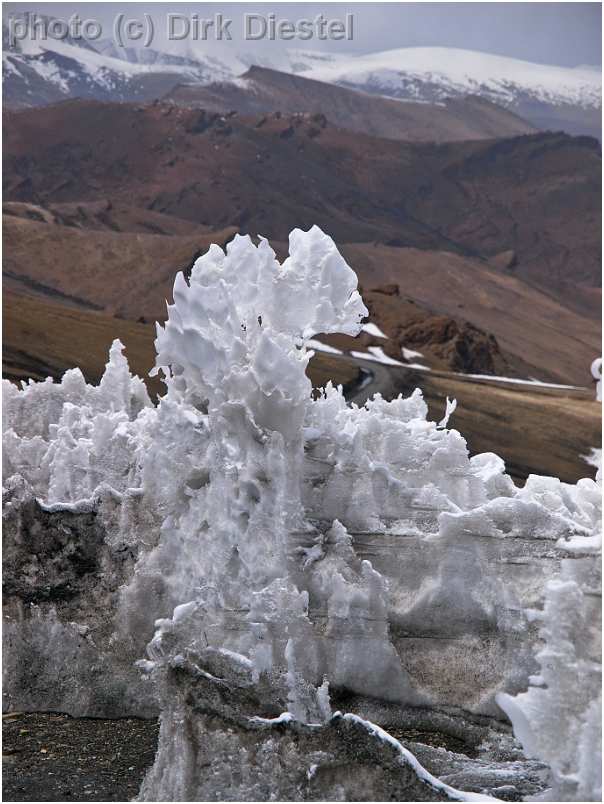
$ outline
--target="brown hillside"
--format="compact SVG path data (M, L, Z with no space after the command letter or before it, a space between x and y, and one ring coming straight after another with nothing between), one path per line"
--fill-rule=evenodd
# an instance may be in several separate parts
M540 291L477 260L453 254L364 244L339 244L343 254L358 275L371 310L371 318L390 337L390 342L366 341L383 347L390 355L399 359L401 345L424 352L433 367L477 373L501 373L582 385L590 382L589 365L600 349L600 322L574 313ZM225 243L235 234L233 228L210 234L170 236L82 229L4 215L4 281L7 288L90 309L98 309L132 320L163 320L176 272L191 266L195 256L206 250L210 242ZM372 289L390 283L398 284L397 296L372 293ZM331 341L347 349L359 348L352 340L335 338ZM287 252L285 244L274 244L281 257ZM463 349L471 348L471 359L464 362ZM464 330L466 321L481 333ZM496 344L489 343L489 336L496 337Z
M512 112L494 104L476 97L462 98L439 104L398 101L254 65L236 84L216 84L205 86L186 84L175 87L164 99L178 105L226 114L233 110L245 115L254 115L278 112L287 114L306 113L317 116L313 121L319 129L322 124L321 116L336 126L372 136L398 140L440 142L508 137L535 132L535 127Z
M234 225L240 230L283 240L293 227L307 228L318 223L339 242L379 242L418 249L448 251L489 260L512 250L515 259L501 270L539 284L547 292L585 311L596 300L588 293L573 293L577 284L589 290L600 285L600 155L597 141L548 132L501 140L439 144L398 142L339 129L328 123L322 127L307 116L228 117L161 103L148 107L88 102L69 102L49 107L6 114L4 187L5 199L47 205L109 200L114 204L145 209L216 229Z

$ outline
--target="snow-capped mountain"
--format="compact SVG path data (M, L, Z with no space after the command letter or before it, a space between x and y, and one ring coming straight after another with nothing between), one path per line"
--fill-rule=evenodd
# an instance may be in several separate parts
M236 51L226 46L216 54L191 49L182 53L167 53L149 48L120 48L108 39L92 43L74 39L59 41L50 38L43 42L23 41L10 50L4 30L3 77L5 103L10 106L33 106L75 97L123 101L155 99L167 93L178 83L203 84L233 82L253 64L301 75L320 81L397 99L441 103L448 98L476 95L510 109L539 128L565 130L570 133L600 135L601 113L601 69L591 67L570 68L539 64L482 52L440 47L413 47L362 55L337 54L322 51L280 50L269 56Z
M5 26L3 32L3 86L5 103L11 107L36 106L76 97L116 101L147 100L162 96L178 82L208 83L233 79L235 72L234 68L214 57L194 58L163 53L153 49L118 48L111 40L100 40L94 44L82 39L57 40L50 38L42 42L35 42L25 39L9 50ZM245 64L237 65L244 72Z
M366 55L348 57L298 52L293 60L308 77L332 83L346 84L393 97L434 101L457 95L480 94L502 104L514 103L522 94L546 103L579 105L588 108L597 108L601 103L601 72L594 68L572 68L544 65L486 53L452 48L419 47L398 49Z
M482 52L440 47L416 47L399 49L365 55L346 56L298 51L292 54L292 69L310 78L404 100L440 102L447 98L471 94L480 96L511 109L539 127L564 129L572 133L594 133L595 128L599 133L602 86L602 69L589 67L571 68L539 64Z

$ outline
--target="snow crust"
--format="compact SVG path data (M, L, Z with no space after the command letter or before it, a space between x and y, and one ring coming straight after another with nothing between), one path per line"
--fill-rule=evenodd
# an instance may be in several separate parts
M592 557L601 549L601 487L589 478L571 486L553 478L531 476L522 490L513 485L500 458L490 453L470 458L463 436L446 426L456 404L449 401L441 423L430 422L421 392L387 401L377 394L362 407L348 406L340 389L329 384L315 400L305 370L316 333L358 334L367 311L357 290L357 279L330 238L315 227L290 234L289 257L280 265L268 243L238 236L224 250L214 245L196 261L188 281L178 273L166 324L156 328L156 370L164 375L167 391L153 407L141 380L131 376L119 341L114 342L100 386L88 386L77 369L67 372L60 383L4 384L5 487L36 497L47 511L83 512L109 495L114 502L109 528L113 540L137 545L138 559L111 612L114 644L137 646L154 634L138 667L160 687L166 735L183 714L172 707L171 671L183 667L214 686L222 676L188 660L194 654L250 677L267 701L278 702L300 723L326 723L332 717L329 686L369 697L424 707L432 700L411 678L392 625L418 633L447 631L479 643L484 632L504 634L506 646L497 676L475 705L477 713L493 713L493 695L502 688L512 694L526 684L535 639L522 600L538 600L558 554ZM526 747L549 762L555 779L572 766L586 792L594 791L593 770L581 747L593 732L595 714L582 704L601 668L594 657L586 660L564 642L565 662L553 662L547 694L567 708L569 759L550 748L561 732L553 716L533 717L534 688L518 699L500 697ZM581 635L589 628L582 575L575 576L574 587L551 587L548 599L565 634L585 643ZM377 536L418 542L416 562L398 577L377 549L362 557L361 544ZM509 587L500 580L502 559L518 542L544 550L549 564L530 563ZM581 673L581 689L573 691L565 665L570 658ZM177 746L166 737L157 768L167 767Z

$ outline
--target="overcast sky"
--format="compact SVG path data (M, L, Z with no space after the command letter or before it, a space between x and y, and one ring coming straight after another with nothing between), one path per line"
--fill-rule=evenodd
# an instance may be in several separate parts
M112 19L120 12L134 16L147 12L152 15L157 30L154 46L165 46L166 14L173 13L210 17L217 12L234 19L232 27L233 41L221 46L241 49L240 35L243 14L275 14L280 18L292 20L311 18L320 12L330 18L344 18L347 13L354 13L354 40L350 42L292 42L289 46L309 48L321 47L337 52L349 51L362 53L407 46L449 46L473 49L545 63L569 66L601 64L601 3L298 3L81 3L51 3L4 3L3 16L17 10L30 10L67 19L75 12L83 17L99 19L109 33ZM253 43L245 42L244 47L268 51L283 46L273 42ZM189 40L187 46L205 48ZM180 46L173 42L171 51Z

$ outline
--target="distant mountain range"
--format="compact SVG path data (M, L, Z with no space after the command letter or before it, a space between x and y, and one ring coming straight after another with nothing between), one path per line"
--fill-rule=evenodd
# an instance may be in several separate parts
M437 108L463 101L470 95L500 106L538 128L601 136L601 71L594 68L568 68L542 65L489 54L450 48L403 48L369 55L339 55L322 52L293 50L273 61L264 58L259 66L346 88ZM259 75L247 72L255 62L249 55L225 51L218 57L201 53L184 57L149 49L119 48L109 39L92 43L74 39L19 42L10 49L5 25L3 31L3 81L5 106L14 108L43 105L67 99L80 98L113 101L150 101L173 92L177 85L208 86L230 84L231 93L254 89ZM515 133L505 130L492 136L506 136Z
M589 134L600 137L602 78L601 69L588 67L570 68L539 64L486 53L453 48L419 47L397 49L384 52L352 57L316 53L312 59L306 54L304 75L311 78L403 100L437 103L449 98L477 95L512 110L539 128L564 130L572 134Z

